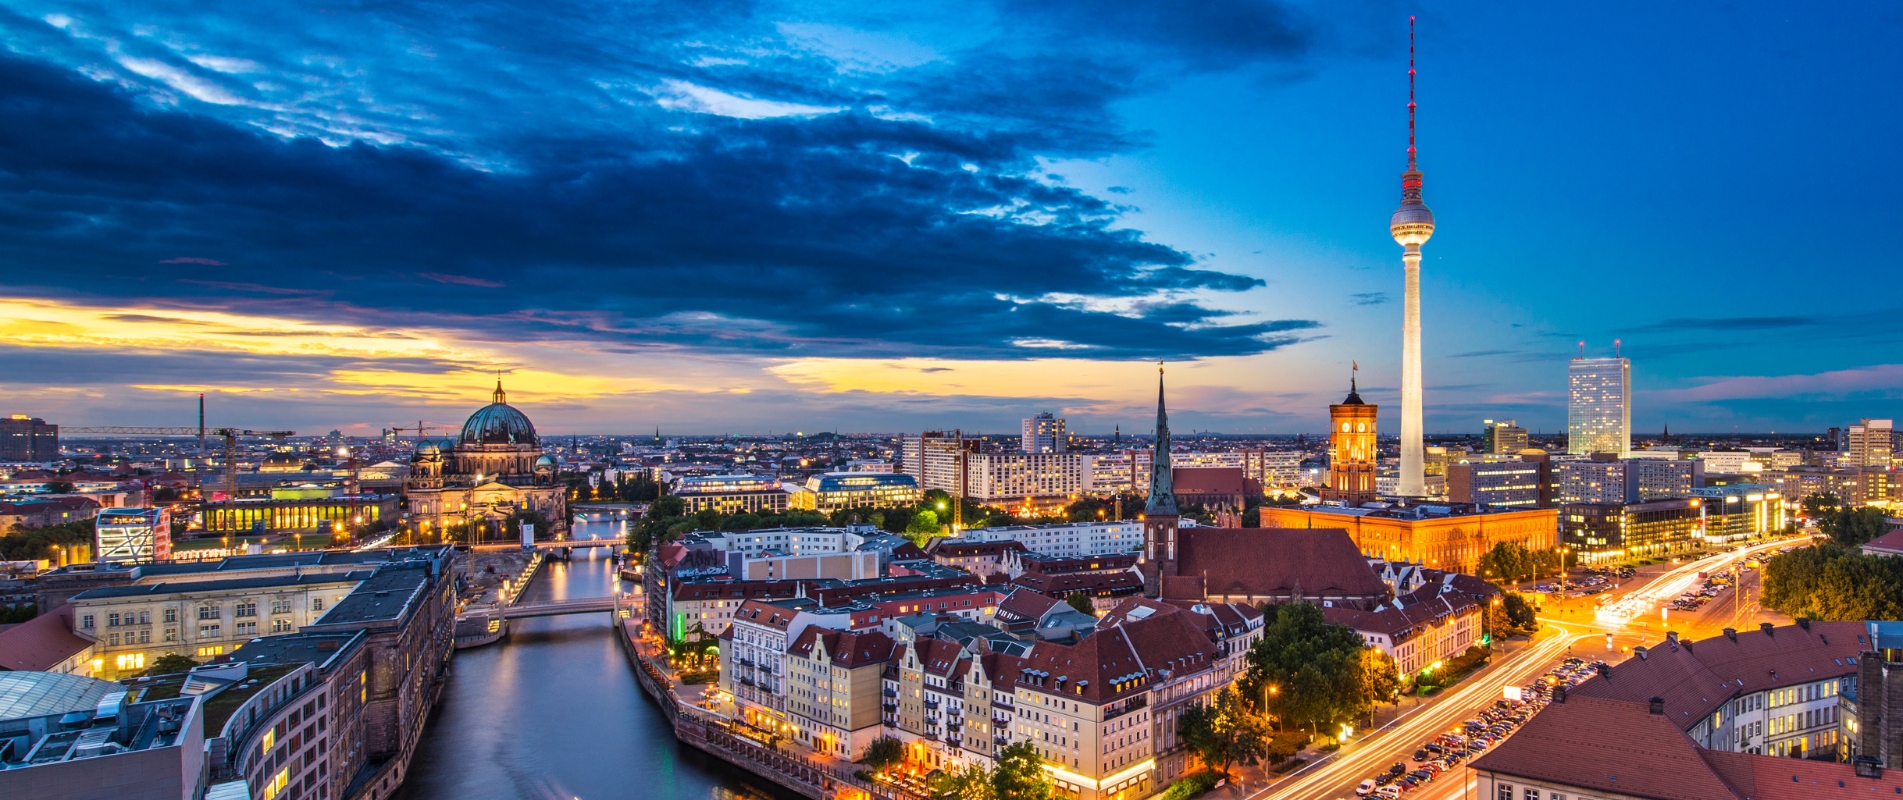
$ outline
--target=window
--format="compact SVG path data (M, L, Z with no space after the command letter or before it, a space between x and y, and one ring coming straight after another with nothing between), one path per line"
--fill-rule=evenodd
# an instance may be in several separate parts
M116 627L120 625L120 614L116 613L111 613L107 615L107 627Z
M215 620L221 618L221 608L214 606L202 606L198 608L197 617L200 620Z
M271 629L273 633L280 633L289 632L292 626L290 620L284 619L277 619L272 621L272 625Z
M143 644L150 643L151 639L151 631L147 630L138 632L139 643Z
M312 598L311 604L312 606L312 611L324 611L324 603L322 598Z
M198 629L198 638L217 638L222 636L221 625L201 625Z
M270 609L272 614L289 614L292 610L292 605L290 600L272 600Z
M120 634L116 633L109 634L108 641L109 646L118 646L120 643Z
M1540 800L1538 789L1532 788L1526 788L1524 791L1525 800Z
M163 611L163 621L168 623L177 622L177 610L168 608Z
M244 602L236 605L234 611L234 617L252 617L257 616L257 606L255 602Z
M251 636L257 633L257 622L245 622L235 624L235 634L239 636Z
M145 657L143 653L120 654L116 659L116 665L118 670L122 671L143 670L145 666Z
M288 784L289 776L289 767L279 771L264 788L263 793L264 800L272 800L284 790Z
M139 624L150 624L151 620L149 611L139 612Z
M94 615L82 615L80 628L89 630L94 629Z
M163 642L174 642L178 640L177 628L166 628L164 632Z
M196 653L198 657L206 657L220 655L225 651L222 645L213 645L211 646L202 646L197 648Z

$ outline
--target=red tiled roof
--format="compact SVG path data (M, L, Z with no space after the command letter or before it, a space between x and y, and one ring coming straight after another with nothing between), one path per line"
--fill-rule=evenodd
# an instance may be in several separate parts
M1347 533L1342 529L1228 528L1193 527L1179 530L1178 574L1204 578L1206 594L1265 596L1290 595L1297 586L1304 597L1370 599L1387 596L1389 589L1375 573Z
M1903 554L1903 528L1882 535L1862 545L1862 549L1867 552L1872 551L1878 551L1891 554Z
M1571 690L1572 696L1643 702L1654 696L1665 697L1667 717L1682 730L1688 730L1734 696L1857 673L1854 658L1868 647L1862 622L1811 622L1808 629L1795 625L1774 628L1772 633L1756 630L1738 632L1735 640L1723 635L1676 646L1665 642L1648 648L1644 658L1632 657L1611 668L1609 680L1595 675Z
M1239 467L1179 467L1172 470L1173 491L1179 495L1243 494L1245 490L1245 471Z
M1549 781L1586 790L1662 800L1744 800L1709 768L1695 743L1665 717L1649 714L1648 704L1570 696L1562 703L1553 703L1534 716L1519 732L1472 762L1472 769L1532 780Z
M1378 633L1387 636L1397 642L1406 641L1416 632L1450 617L1465 613L1478 613L1478 603L1462 594L1455 592L1442 595L1431 595L1414 604L1398 608L1391 604L1385 604L1377 611L1366 611L1339 606L1322 608L1322 613L1326 622L1347 626L1359 632ZM1428 592L1438 587L1426 587L1421 592Z
M1893 770L1884 770L1882 779L1858 778L1852 765L1830 761L1785 758L1706 750L1702 755L1713 771L1741 796L1750 800L1845 800L1883 795L1894 797L1903 793L1903 777Z
M1027 572L1012 580L1012 584L1024 587L1051 597L1064 597L1079 590L1087 593L1104 592L1140 592L1142 588L1142 578L1130 572L1048 574Z
M1210 668L1222 655L1220 650L1204 633L1194 615L1175 609L1142 619L1126 620L1113 626L1099 625L1095 633L1072 645L1040 640L1020 662L1013 676L1019 686L1100 706L1144 690L1147 686L1164 678L1164 670L1174 673Z
M787 629L795 614L793 610L754 600L746 600L732 618L734 623L744 622L778 629L783 631Z
M996 617L1005 622L1032 621L1041 620L1045 614L1062 603L1058 600L1027 588L1020 588L1011 592L1000 605Z
M44 671L89 648L93 644L90 640L73 633L73 606L63 605L58 608L0 632L0 669L19 671Z

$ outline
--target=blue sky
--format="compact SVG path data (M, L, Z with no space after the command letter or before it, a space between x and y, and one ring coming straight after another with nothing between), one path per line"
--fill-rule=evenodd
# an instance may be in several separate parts
M0 2L0 304L0 409L72 424L182 424L204 390L218 422L369 432L399 420L459 421L502 372L515 400L547 431L1005 430L1036 410L1056 410L1085 431L1143 427L1152 361L1170 359L1177 424L1216 431L1315 431L1354 361L1389 430L1398 381L1400 258L1385 229L1404 161L1406 17L1420 15L1420 159L1439 228L1425 251L1423 294L1429 431L1478 429L1480 418L1514 417L1535 430L1563 428L1565 361L1580 345L1634 359L1635 426L1644 431L1814 430L1892 411L1903 384L1888 221L1898 107L1888 96L1903 11L1875 3L1793 13L1783 4L1609 5L1580 10L1510 4L998 3L503 3L327 5Z

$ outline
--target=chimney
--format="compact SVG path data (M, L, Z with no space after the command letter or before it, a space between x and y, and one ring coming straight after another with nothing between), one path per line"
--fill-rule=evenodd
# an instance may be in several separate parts
M1733 628L1724 628L1723 633L1728 639L1734 642L1737 640L1737 631Z
M1767 622L1760 623L1760 629L1768 636L1774 636L1774 624Z
M1635 646L1633 649L1634 654L1643 661L1647 659L1647 647L1640 645L1642 646Z
M1693 640L1687 639L1680 643L1688 654L1693 653Z
M1559 704L1563 704L1566 702L1567 690L1565 686L1561 685L1554 685L1550 691L1550 698L1552 703Z
M1810 619L1806 617L1798 617L1795 621L1800 628L1806 631L1810 630Z
M1665 701L1662 697L1655 696L1648 699L1649 713L1652 715L1657 715L1661 716L1665 713L1664 709Z
M1605 680L1610 681L1611 669L1610 665L1603 663L1599 663L1596 667L1597 672L1599 677Z
M1679 641L1679 633L1676 631L1669 631L1667 634L1667 638L1670 643L1677 644Z

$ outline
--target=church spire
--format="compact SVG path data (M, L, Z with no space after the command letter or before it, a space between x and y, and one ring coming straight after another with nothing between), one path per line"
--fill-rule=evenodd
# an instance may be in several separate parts
M1179 512L1173 490L1173 480L1170 451L1171 442L1164 396L1163 362L1159 361L1159 387L1154 454L1152 460L1152 470L1150 494L1145 510L1146 516L1178 516Z

